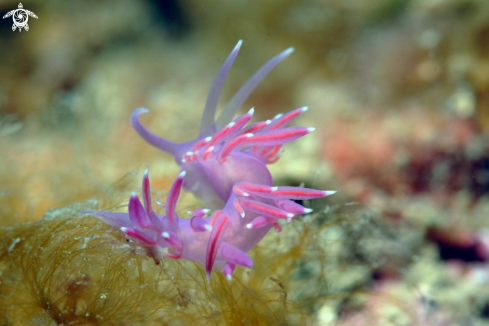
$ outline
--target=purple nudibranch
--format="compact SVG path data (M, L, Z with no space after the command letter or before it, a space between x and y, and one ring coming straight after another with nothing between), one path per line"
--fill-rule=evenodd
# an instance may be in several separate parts
M219 118L215 119L218 99L225 79L242 45L241 39L224 63L213 81L205 106L198 137L185 143L175 143L159 137L147 130L139 121L139 115L149 111L143 108L135 109L131 116L131 123L140 136L152 145L174 156L181 169L168 194L165 207L166 216L155 214L152 207L148 169L144 173L142 184L142 204L135 192L130 196L127 213L113 213L96 211L82 212L95 215L109 224L117 227L129 237L139 242L158 263L165 256L175 259L187 259L205 267L208 280L213 269L220 269L229 280L237 265L252 268L253 262L247 252L260 242L273 226L278 233L282 228L279 219L285 219L289 224L296 215L312 213L311 209L302 206L293 201L318 198L330 195L336 191L324 191L299 187L274 187L272 177L266 165L275 162L280 158L284 144L312 132L315 128L287 127L291 120L308 110L306 106L269 120L248 124L253 117L254 109L231 121L249 95L266 75L280 62L293 52L293 48L287 49L265 63L237 92L225 107ZM193 217L189 219L180 219L176 212L176 204L182 187L199 198L214 211L209 217L210 209L197 209L190 213Z

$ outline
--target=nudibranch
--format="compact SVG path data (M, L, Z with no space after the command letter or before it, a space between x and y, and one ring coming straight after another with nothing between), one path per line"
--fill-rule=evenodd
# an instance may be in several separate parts
M181 172L175 180L167 196L164 216L156 214L152 207L148 169L143 176L142 187L142 204L136 193L131 194L128 205L128 213L115 213L94 211L88 212L117 227L128 236L144 246L157 263L165 256L174 259L185 259L198 263L205 268L208 280L213 269L220 269L229 280L237 265L253 268L253 261L246 253L259 243L273 226L278 233L282 228L279 220L292 221L296 215L311 213L311 209L298 204L293 200L307 200L331 195L335 191L324 191L300 187L274 186L272 177L266 165L279 160L284 144L310 133L315 128L297 127L287 127L291 120L306 111L306 107L297 109L269 120L248 124L253 116L253 109L233 120L232 119L249 95L258 84L277 64L288 56L294 49L289 48L268 61L238 90L216 120L215 115L218 99L225 79L243 42L239 41L220 69L212 84L205 106L199 134L196 139L183 143L175 143L159 137L147 130L139 121L139 115L149 111L143 108L135 109L131 117L131 123L140 136L152 145L172 155L181 167ZM195 195L214 211L208 217L209 209L197 209L191 213L191 218L180 218L176 212L176 205L182 187Z

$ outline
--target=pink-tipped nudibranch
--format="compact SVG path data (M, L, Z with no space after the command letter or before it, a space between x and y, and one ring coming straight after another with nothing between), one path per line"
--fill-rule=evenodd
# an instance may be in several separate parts
M139 121L139 115L149 110L141 108L135 109L130 119L134 128L148 143L174 156L181 169L168 194L165 207L167 215L161 216L155 213L152 208L148 170L144 174L142 185L142 204L136 193L130 196L127 213L114 213L94 211L88 212L121 229L126 235L142 244L157 263L165 255L170 258L191 260L205 267L208 279L212 269L220 269L229 280L237 264L252 269L253 263L247 252L260 242L273 226L277 232L281 231L280 218L290 223L297 214L309 214L312 210L292 201L317 198L331 195L335 191L324 191L299 187L274 187L272 177L266 165L275 162L280 158L282 145L312 132L315 128L287 127L291 120L308 109L300 108L270 120L248 124L253 116L253 109L236 119L232 119L249 95L258 84L277 64L288 56L294 49L289 48L268 61L241 87L226 106L216 121L215 116L218 99L225 79L243 42L239 41L219 71L212 84L206 103L198 137L185 143L175 143L159 137L147 130ZM198 209L192 212L193 218L180 219L176 212L176 203L182 187L193 193L215 212L207 217L208 209Z

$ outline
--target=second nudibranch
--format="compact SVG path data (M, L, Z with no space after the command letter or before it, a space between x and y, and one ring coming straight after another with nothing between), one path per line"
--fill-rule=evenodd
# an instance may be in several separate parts
M176 205L186 172L182 171L172 185L165 204L166 214L162 216L155 213L152 206L149 177L147 168L142 181L142 204L135 192L131 195L128 205L128 213L116 213L93 211L83 213L96 215L108 223L117 227L128 236L144 246L157 263L165 256L174 259L186 259L204 266L208 277L213 269L220 269L229 280L237 264L249 268L253 268L253 262L247 253L266 235L273 225L277 232L281 232L280 218L289 222L298 214L306 214L313 211L296 203L290 199L306 200L326 196L335 192L323 191L298 187L274 187L246 182L240 182L234 185L230 197L223 209L217 210L211 216L206 217L207 210L198 209L192 212L193 217L188 219L179 218L176 212Z

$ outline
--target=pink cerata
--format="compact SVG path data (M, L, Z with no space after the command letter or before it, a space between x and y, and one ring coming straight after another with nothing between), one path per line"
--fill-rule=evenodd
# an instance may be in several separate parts
M215 119L218 100L224 81L241 47L241 39L222 66L212 84L205 106L198 137L185 143L175 143L159 137L147 130L139 121L139 115L149 111L143 108L134 109L131 118L132 125L142 138L152 145L174 156L181 169L168 194L165 205L166 215L162 216L153 212L147 168L142 181L142 204L136 193L131 194L128 205L128 213L116 213L96 211L82 212L97 216L109 224L117 227L128 236L144 246L157 263L166 256L173 259L186 259L204 266L209 281L212 269L220 269L229 280L237 264L252 269L253 263L247 252L260 242L272 227L279 233L282 229L279 219L291 222L296 215L312 213L312 210L292 201L317 198L331 195L336 191L324 191L300 187L274 186L272 177L266 165L279 160L284 144L312 132L315 128L297 127L287 127L291 120L306 111L307 107L297 109L269 120L248 124L253 116L253 109L232 121L238 110L262 79L280 62L293 52L293 48L287 49L265 63L237 92L227 104L219 117ZM182 187L202 200L205 205L213 210L209 217L210 209L197 209L190 213L194 217L183 219L176 214L176 204Z

